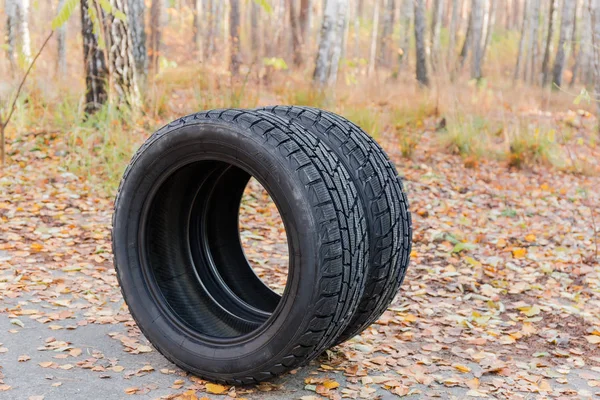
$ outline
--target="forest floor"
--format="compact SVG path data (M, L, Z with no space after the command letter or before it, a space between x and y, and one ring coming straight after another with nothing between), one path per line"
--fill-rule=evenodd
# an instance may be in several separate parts
M415 229L411 266L398 298L380 320L360 336L328 352L308 366L261 385L238 388L213 385L189 375L165 360L141 335L124 305L113 268L110 243L111 195L63 168L67 145L59 135L25 135L0 178L0 399L157 398L208 399L230 397L253 399L384 398L491 398L514 399L547 398L597 398L600 394L600 269L598 250L600 177L569 174L541 166L517 171L497 161L471 161L440 151L433 143L434 129L425 132L411 161L402 158L396 136L382 134L380 140L405 178ZM278 237L275 229L266 237L254 237L269 245ZM265 278L279 279L281 274L269 274L269 259L263 263Z

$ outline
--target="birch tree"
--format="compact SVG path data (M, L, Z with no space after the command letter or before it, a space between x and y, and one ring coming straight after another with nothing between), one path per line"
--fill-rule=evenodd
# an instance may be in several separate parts
M382 28L380 40L378 61L380 65L390 66L390 49L393 43L393 37L395 18L396 0L385 0L385 10L382 22Z
M521 72L524 57L528 23L528 8L529 0L526 0L524 4L522 22L520 31L521 31L519 43L517 59L514 74L514 78L515 82L518 79Z
M414 12L413 0L402 0L402 5L400 11L400 19L401 31L398 55L400 68L407 63L409 52L409 48L411 32L411 22Z
M108 30L108 48L109 74L111 82L111 98L115 103L127 105L133 109L139 108L140 104L140 95L137 75L133 52L133 42L127 18L124 19L118 18L113 14L107 15L109 29ZM128 4L128 0L110 0L110 4L113 10L128 16L129 12Z
M429 86L429 80L427 71L425 35L425 26L426 22L425 17L425 0L414 0L414 16L416 52L416 77L421 86Z
M128 18L128 25L132 40L132 50L138 83L141 87L145 87L148 68L148 54L146 46L145 17L146 10L144 0L127 0L129 13L127 16Z
M447 53L447 64L449 68L454 65L456 45L457 33L459 25L459 0L450 0L451 4L451 15L449 29L449 41Z
M548 14L547 31L545 39L545 45L541 71L542 75L542 86L546 86L549 80L549 75L550 55L552 51L552 41L554 33L554 23L556 12L556 0L550 0L549 9Z
M376 59L377 43L377 36L379 28L379 22L380 6L381 0L375 0L375 5L374 5L372 26L370 47L369 56L368 71L367 75L370 76L374 72Z
M560 36L553 69L553 83L556 87L560 87L562 84L562 79L565 61L568 57L570 51L572 30L575 7L575 0L563 0L563 4L561 18Z
M487 23L486 24L485 35L483 40L482 59L485 60L485 55L491 39L493 32L496 20L497 0L489 0L489 7Z
M66 34L67 24L63 24L63 25L56 29L57 39L57 60L56 67L57 75L61 77L66 76L67 71L66 48ZM58 10L61 10L64 4L65 0L58 0Z
M31 54L31 45L29 25L29 20L30 0L14 0L16 5L16 16L18 36L20 43L20 51L26 64L30 64L32 59Z
M15 59L16 37L17 24L16 7L16 0L5 0L6 24L6 46L7 58L9 62L10 66L12 72L14 72L15 66Z
M591 17L593 54L595 83L594 90L594 99L596 103L597 116L600 121L600 0L589 0L589 10ZM600 136L600 123L598 123L598 133Z
M238 75L241 62L240 47L240 7L239 0L230 0L229 28L230 30L230 70L232 75Z
M196 48L196 52L198 55L198 60L203 61L204 57L204 53L202 45L203 42L202 37L204 33L202 29L205 16L204 15L204 2L201 0L194 0L194 44Z
M91 114L97 111L108 99L107 87L108 71L105 60L105 52L100 48L97 34L94 31L87 0L80 0L81 12L81 26L83 42L83 54L85 78L86 83L85 102L84 107L86 114Z
M529 17L529 21L528 23L529 29L527 45L527 53L525 73L525 80L530 83L536 81L537 70L539 54L538 32L539 25L540 3L539 1L532 1L530 4Z
M321 27L316 63L313 75L313 83L318 86L322 87L333 82L337 76L338 65L341 54L341 46L346 14L346 0L326 0Z
M430 38L431 42L431 65L434 72L437 69L439 61L440 52L440 39L442 20L443 15L444 11L444 4L443 0L433 0L433 8L431 28L431 34Z
M161 4L162 0L152 0L150 11L150 30L149 51L150 65L154 73L158 73L159 69L160 43L161 41L161 28L160 24L161 8Z
M483 0L472 0L472 8L471 12L472 18L472 39L471 43L472 49L471 79L480 79L482 76L481 68L483 51L482 44L484 9Z

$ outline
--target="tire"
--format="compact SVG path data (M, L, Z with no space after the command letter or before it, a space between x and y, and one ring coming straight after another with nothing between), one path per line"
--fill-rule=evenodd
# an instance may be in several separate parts
M366 221L355 188L337 156L313 135L300 126L269 113L229 109L204 112L180 118L153 134L136 153L125 172L116 197L112 232L115 267L124 298L139 328L160 353L183 369L208 380L230 384L247 384L265 380L307 363L331 345L346 327L362 295L366 266L369 257ZM261 183L276 204L286 229L290 262L287 284L282 296L275 294L253 274L241 248L237 220L242 192L251 176Z
M349 173L364 206L370 241L370 259L364 292L356 312L346 329L334 343L339 344L360 333L379 318L394 299L405 276L409 263L412 238L412 226L407 197L403 190L401 179L392 163L381 147L363 130L348 120L336 114L315 108L294 106L271 106L262 109L298 123L308 129L333 150Z

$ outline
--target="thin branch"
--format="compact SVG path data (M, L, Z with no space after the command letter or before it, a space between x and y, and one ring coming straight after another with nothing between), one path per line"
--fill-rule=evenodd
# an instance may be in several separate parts
M52 30L45 40L32 61L31 62L18 87L17 91L9 110L10 110L8 115L5 121L0 120L0 129L2 133L2 137L0 138L1 156L1 164L4 165L5 163L5 147L4 135L5 129L8 124L9 123L16 108L16 104L26 80L32 69L34 65L54 33Z

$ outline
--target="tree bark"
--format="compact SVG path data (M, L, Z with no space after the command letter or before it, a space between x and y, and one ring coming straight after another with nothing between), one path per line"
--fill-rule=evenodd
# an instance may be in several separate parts
M386 0L386 4L385 11L382 22L382 30L380 40L378 63L381 65L389 67L391 64L390 55L390 49L393 43L393 35L395 20L395 12L396 4L395 0Z
M16 37L17 26L16 5L16 0L6 0L5 4L6 18L6 41L7 45L6 50L9 63L11 71L14 73L15 67L15 59Z
M299 19L299 15L296 9L295 0L289 0L289 17L292 34L293 60L294 65L297 67L303 64L303 39Z
M528 55L526 64L525 79L528 82L533 82L537 83L537 78L539 51L539 45L538 41L539 37L539 23L540 5L539 1L532 1L530 5L529 24L529 34L527 50Z
M425 4L424 0L414 0L415 29L416 55L416 77L421 86L429 86L429 80L427 72L427 64L425 38Z
M111 100L116 103L122 105L126 105L133 109L138 109L140 106L140 94L138 85L138 81L133 51L133 42L129 26L127 20L123 21L111 15L107 16L109 27L108 41L109 75L111 82ZM129 18L128 0L109 0L113 9L121 11Z
M330 64L330 53L335 36L335 20L337 16L337 0L325 0L323 17L320 35L319 44L315 68L313 75L313 81L316 85L321 86L325 85L327 81L328 72Z
M194 41L195 47L199 61L203 61L204 56L203 45L203 23L205 19L204 10L204 4L203 0L194 0L194 14L193 18L194 36Z
M240 9L239 0L230 0L229 28L230 38L230 71L233 76L239 75L239 69L241 64L240 45Z
M377 39L379 27L379 13L381 0L375 0L373 15L372 27L370 48L369 57L368 69L367 74L369 77L374 72L375 66L377 46Z
M67 27L65 23L62 26L56 29L57 39L57 57L56 70L57 76L63 78L66 76L67 72L66 47L66 31ZM62 8L64 4L65 0L59 0L57 9L58 13Z
M345 33L348 6L347 4L347 0L337 0L337 5L336 34L335 40L333 44L331 59L331 63L328 76L328 85L333 86L336 84L339 65L343 51Z
M148 69L148 54L146 46L145 18L146 10L144 0L128 0L128 7L129 11L128 18L128 24L132 40L132 50L138 83L139 87L145 87Z
M473 21L473 15L470 11L464 40L459 57L459 61L457 65L457 70L462 70L462 69L468 56L470 46L471 48L471 44L473 33L472 23Z
M29 16L30 0L14 0L16 26L18 34L18 40L20 43L20 51L26 64L31 64L31 44L29 26Z
M303 52L308 46L310 35L311 11L311 0L300 0L299 18L300 30L303 46Z
M574 0L563 0L560 34L558 46L553 71L553 83L556 87L560 87L562 84L562 78L564 69L564 65L570 51L571 43L572 26L574 17Z
M160 43L161 39L161 28L160 24L161 10L161 6L162 0L152 0L150 11L150 47L149 51L150 59L150 65L153 72L155 74L159 72Z
M521 33L520 37L518 55L513 78L515 82L519 77L522 67L525 50L525 45L527 33L528 17L528 12L527 14L529 0L526 0L523 9L523 15L521 27Z
M589 0L589 11L591 15L592 36L592 40L594 67L595 84L594 89L594 99L596 104L597 114L597 120L600 120L600 0ZM598 133L600 136L600 123L598 123Z
M483 53L482 38L483 30L484 8L483 0L472 0L472 8L471 12L473 17L472 22L472 41L471 43L473 52L471 70L471 78L479 80L482 76L481 66Z
M492 36L495 25L496 17L497 4L497 0L490 0L490 6L485 36L483 45L482 54L482 59L485 60L485 56Z
M459 23L458 19L459 13L459 0L451 0L451 16L449 28L449 41L447 53L447 64L450 69L454 65L455 57L456 44L457 34Z
M572 88L577 78L577 74L579 69L580 56L581 50L582 38L579 38L577 33L578 31L578 19L581 15L582 9L585 8L585 4L581 4L579 0L575 0L575 12L573 24L572 38L573 48L572 46L573 53L573 57L575 60L574 64L572 68L572 75L570 80L569 87Z
M549 75L550 55L552 51L552 41L554 33L554 23L556 12L556 0L550 0L548 15L548 22L547 35L545 39L545 46L543 59L542 64L542 86L547 86L549 79Z
M84 109L86 114L92 114L98 110L108 100L107 85L108 73L104 51L99 48L98 39L97 35L93 31L93 26L89 14L87 0L80 0L81 10L81 23L83 42L83 54L86 89L85 98L86 100Z
M402 5L400 13L401 34L398 53L399 63L400 67L407 64L409 53L410 40L411 32L411 22L414 11L413 0L402 0Z
M251 46L254 59L260 59L262 43L260 31L260 24L261 8L255 1L251 1L251 24L250 28Z
M431 36L430 38L431 42L430 55L432 70L436 71L439 63L440 53L440 36L441 32L442 18L444 10L444 4L443 0L433 0L433 7L431 27Z

